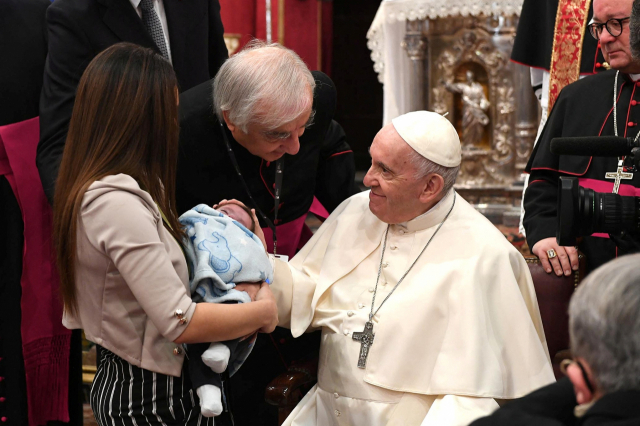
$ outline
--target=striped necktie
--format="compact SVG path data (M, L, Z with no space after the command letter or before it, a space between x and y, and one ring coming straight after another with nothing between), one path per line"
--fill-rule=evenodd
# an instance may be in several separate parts
M146 28L153 40L165 59L169 60L168 51L161 23L159 17L156 12L153 4L154 0L141 0L140 4L142 11L142 20Z

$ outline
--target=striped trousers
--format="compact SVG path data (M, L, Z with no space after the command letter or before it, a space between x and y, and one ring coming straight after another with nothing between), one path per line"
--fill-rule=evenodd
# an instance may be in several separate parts
M186 425L191 426L214 426L214 419L201 416L198 398L191 385L188 375L184 373L179 377L164 375L134 366L106 349L101 348L99 364L90 393L90 404L99 426L141 426L145 425L164 426Z

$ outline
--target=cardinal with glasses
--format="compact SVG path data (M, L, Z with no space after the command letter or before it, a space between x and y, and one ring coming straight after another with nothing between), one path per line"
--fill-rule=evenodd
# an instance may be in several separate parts
M628 242L618 235L596 234L584 237L575 248L559 246L556 241L557 219L558 184L560 176L578 177L580 186L600 192L611 193L616 182L615 176L623 158L556 155L550 152L551 139L558 137L582 137L615 136L637 139L640 134L640 61L631 55L629 23L633 0L593 0L593 17L588 26L589 33L599 41L603 54L612 69L582 79L565 87L560 93L528 162L526 170L530 175L524 198L524 226L529 246L540 259L547 272L559 275L569 275L578 268L578 249L586 255L587 267L589 271L616 257ZM622 173L618 193L622 195L640 195L640 174L620 167Z
M433 112L417 111L396 118L379 132L370 146L371 166L363 181L371 190L350 197L335 210L306 245L288 264L276 258L272 290L278 304L280 325L290 328L296 338L308 330L321 329L322 335L317 385L311 389L283 424L294 426L391 426L462 426L498 408L498 401L515 398L554 380L531 276L524 258L486 218L459 196L453 188L461 161L460 141L454 126L445 118Z

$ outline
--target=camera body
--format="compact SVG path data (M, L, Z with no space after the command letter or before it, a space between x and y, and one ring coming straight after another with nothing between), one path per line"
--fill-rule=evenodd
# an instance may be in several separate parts
M597 233L604 233L617 235L623 232L640 235L640 197L619 195L615 193L600 193L588 188L580 187L578 179L571 177L560 177L558 188L557 221L556 239L560 246L575 246L578 237L587 236ZM557 155L587 156L624 158L624 169L633 173L640 169L640 140L613 136L600 136L598 137L580 137L554 138L551 142L551 152Z
M629 232L640 231L640 197L630 196L623 196L611 193L600 193L588 188L581 187L577 178L567 177L560 177L558 189L558 206L556 239L560 246L575 246L578 237L599 233L618 234L622 232Z

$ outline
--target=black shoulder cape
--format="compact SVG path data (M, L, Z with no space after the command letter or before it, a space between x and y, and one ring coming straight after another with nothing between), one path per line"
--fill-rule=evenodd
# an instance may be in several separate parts
M511 58L514 61L530 67L549 70L553 46L553 40L558 4L558 0L524 0L523 6L519 20ZM596 72L595 66L597 62L603 63L602 54L598 52L598 57L596 61L597 42L586 30L584 36L580 71L582 75ZM593 12L591 5L587 22L591 19Z

